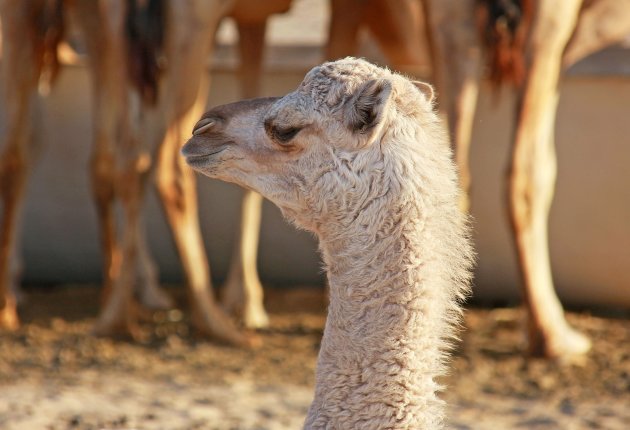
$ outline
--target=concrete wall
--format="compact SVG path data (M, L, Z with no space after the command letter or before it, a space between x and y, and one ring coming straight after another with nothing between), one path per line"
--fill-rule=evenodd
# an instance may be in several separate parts
M630 307L630 176L630 78L579 76L567 77L563 83L556 133L559 164L558 188L550 222L551 256L558 291L566 302L576 304L609 304ZM38 141L43 143L29 184L23 224L24 276L27 283L69 282L97 282L100 276L100 259L95 214L89 192L87 169L91 143L88 77L83 67L65 67L52 94L43 101L37 129ZM475 295L483 299L517 298L519 293L516 268L505 215L504 180L512 115L508 93L504 92L499 102L484 88L475 125L472 159L475 235L479 257ZM324 284L315 244L310 234L297 231L283 221L277 209L267 202L264 211L259 264L263 282L274 284ZM225 275L238 219L240 189L236 187L203 178L200 182L200 214L213 272L218 279ZM148 199L147 225L151 247L166 281L180 280L180 271L171 238L155 196L152 192ZM264 93L268 95L280 95L292 89L301 81L305 68L285 68L265 75ZM216 104L238 99L237 83L230 71L214 71L210 103Z

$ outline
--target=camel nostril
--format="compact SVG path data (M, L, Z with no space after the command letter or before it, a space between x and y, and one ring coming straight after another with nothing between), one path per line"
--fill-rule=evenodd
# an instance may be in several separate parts
M214 119L208 118L204 118L199 121L198 121L193 130L193 135L198 135L203 133L210 129L214 126L216 122Z

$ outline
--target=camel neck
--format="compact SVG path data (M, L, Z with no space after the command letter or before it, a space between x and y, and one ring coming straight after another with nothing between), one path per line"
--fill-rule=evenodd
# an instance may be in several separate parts
M426 428L435 429L441 427L443 403L435 396L439 388L434 380L442 371L442 337L446 328L443 316L448 313L448 298L443 292L440 270L433 267L434 255L421 248L432 235L422 217L407 217L404 210L398 219L384 218L368 229L359 227L335 236L335 240L319 243L328 269L330 289L330 305L319 357L316 379L316 394L307 419L306 428Z

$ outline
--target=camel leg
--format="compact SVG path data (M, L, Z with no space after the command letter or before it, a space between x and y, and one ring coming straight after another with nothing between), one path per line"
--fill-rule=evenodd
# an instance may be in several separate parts
M136 271L137 275L134 287L135 294L141 305L150 310L164 310L173 308L175 304L170 295L159 284L159 270L149 250L146 227L144 217L145 211L142 209L140 217L132 228L137 229L134 233L137 239L136 248L137 253L136 260L137 264ZM145 103L142 108L141 117L132 121L139 126L135 134L142 137L137 141L142 147L137 156L137 165L140 178L140 197L141 206L144 207L148 182L151 177L153 160L150 153L162 140L164 136L164 127L162 114L157 106L149 106Z
M23 248L22 244L23 234L22 236L23 214L22 215L23 205L19 204L19 212L16 216L16 222L14 227L13 227L16 232L15 240L13 242L13 250L10 251L9 264L9 287L12 292L18 307L28 302L27 295L20 286L24 268L21 252ZM28 181L28 172L27 174L27 183ZM30 123L33 123L32 118Z
M264 328L269 326L269 318L264 308L263 301L263 290L256 267L263 197L254 191L245 190L241 208L241 220L236 241L236 247L232 257L231 264L226 283L223 289L223 296L222 305L225 310L242 318L243 324L249 328Z
M125 52L126 40L112 29L117 25L121 27L124 11L124 3L119 1L99 2L80 0L70 4L71 16L81 29L87 46L88 60L92 75L94 144L90 168L93 194L99 224L103 264L103 279L102 300L105 304L110 298L114 283L118 282L123 262L123 250L116 236L117 232L114 205L117 195L115 187L117 169L124 169L117 158L120 149L127 150L127 146L121 143L121 139L132 138L132 136L122 137L123 132L130 133L128 118L130 112L127 106L129 85L124 64L128 63ZM130 226L137 241L135 255L137 266L134 270L139 275L132 283L141 303L150 309L167 309L172 307L172 299L158 286L158 270L148 251L143 222L139 220ZM131 139L134 155L128 155L136 161L123 161L123 164L136 164L148 173L150 159L149 155L140 153L138 143ZM140 180L140 200L144 195L147 174L142 174ZM142 118L155 117L154 112L143 113ZM108 329L103 329L103 334L107 334Z
M193 172L183 165L179 153L180 142L183 142L187 133L182 130L191 130L196 120L200 117L205 103L199 103L189 109L188 113L169 127L164 141L159 150L157 173L157 184L165 212L173 233L175 243L180 257L187 282L194 326L201 334L223 340L236 345L248 345L249 339L240 333L216 303L213 296L210 273L199 224L197 212L197 197ZM208 87L202 86L202 90Z
M250 345L252 340L238 331L226 315L214 301L209 268L198 219L197 198L194 173L186 166L179 151L205 107L209 85L209 79L205 61L210 51L216 26L230 4L224 1L206 2L177 2L176 8L169 3L169 23L165 47L170 66L168 74L165 78L162 102L165 108L166 134L158 150L156 180L162 203L171 228L187 281L194 326L201 334L217 338L236 345Z
M132 310L133 291L132 286L135 279L136 244L138 239L136 226L140 205L140 178L137 169L139 156L136 142L132 139L129 121L127 69L121 65L126 64L126 48L124 36L124 4L118 1L96 2L89 0L78 0L73 3L73 17L81 28L86 45L92 80L93 102L93 130L94 146L91 167L93 188L100 225L104 264L104 304L95 326L95 332L100 335L135 336L136 328ZM116 238L113 203L116 196L121 198L124 222L123 241L119 244Z
M395 70L420 77L428 75L431 68L428 49L424 36L426 32L426 22L421 3L416 0L409 0L393 2L386 0L373 0L368 3L363 19L388 60Z
M119 335L135 338L138 332L134 309L133 294L135 281L140 280L141 284L138 288L139 298L142 304L152 309L164 309L173 306L170 299L157 285L157 270L148 253L142 218L143 199L150 165L149 157L141 148L141 143L137 136L143 136L126 123L128 117L123 117L121 127L123 131L121 138L116 143L116 161L114 169L113 185L116 197L120 199L123 212L123 221L121 231L122 240L120 244L119 269L112 281L110 294L106 297L106 301L95 328L96 334L107 335ZM138 118L135 123L143 123Z
M15 293L12 286L13 279L11 267L13 256L16 251L16 223L23 197L28 167L27 166L24 151L17 146L15 140L11 143L12 138L8 137L5 142L8 146L0 155L0 189L3 212L0 224L0 329L14 330L19 327L19 321Z
M481 73L481 46L475 19L476 0L424 0L424 5L428 23L428 37L432 51L434 79L437 84L441 110L446 113L451 140L458 169L461 188L463 192L460 202L461 209L466 212L470 210L470 197L471 177L469 163L469 156L473 124L478 96Z
M240 64L238 72L239 82L241 89L241 96L244 98L250 98L259 97L261 92L261 79L264 47L267 22L265 18L255 21L242 21L235 17L239 35L239 44L238 42L240 60Z
M137 143L125 139L120 143L126 147L120 150L115 188L120 199L123 211L123 220L120 268L119 272L113 280L111 291L98 318L95 328L95 333L108 336L119 336L137 338L138 330L133 304L133 284L136 278L136 273L140 225L140 218L142 189L140 159L137 149Z
M15 225L16 237L14 241L14 249L10 251L9 272L9 287L13 293L18 306L26 301L26 297L24 292L20 286L20 282L23 272L23 262L20 255L20 252L22 248L20 239L22 230L21 225L22 215L20 212L16 217L17 220Z
M30 143L32 136L31 117L37 84L41 69L38 53L41 52L40 40L34 34L29 37L23 31L34 25L28 2L2 1L0 5L0 10L3 20L2 30L3 52L2 64L3 92L4 97L3 106L6 124L6 130L0 145L0 200L2 207L0 218L0 328L12 330L19 327L15 296L11 286L13 282L13 267L17 247L18 223L29 169Z
M585 2L580 14L576 29L564 52L563 67L567 68L588 55L624 39L630 32L630 0L595 0L590 2Z
M257 272L257 259L263 197L253 191L245 190L241 208L241 219L227 280L223 288L222 305L226 311L241 318L245 326L249 328L263 328L269 326L269 318L264 308L263 301L264 291ZM239 35L240 61L239 76L243 98L252 98L260 95L260 85L266 25L266 19L254 22L245 22L237 20Z
M562 53L575 25L581 2L577 0L539 1L526 47L526 62L525 83L519 95L517 120L509 179L509 205L516 246L523 278L525 299L529 314L529 331L530 349L533 354L551 357L565 357L586 352L591 347L588 339L571 328L565 319L562 307L554 291L549 256L547 223L554 190L556 163L553 136L558 97L558 86L561 68Z
M19 241L21 215L26 184L29 168L27 141L20 142L30 134L30 116L28 107L25 108L26 123L23 123L26 128L20 130L20 134L26 132L27 136L17 137L14 132L8 131L4 142L7 146L6 150L0 151L0 206L4 210L0 214L0 329L13 330L19 328L19 319L17 311L17 306L22 299L19 284L22 266L18 254L20 250ZM16 125L14 121L22 124L22 119L12 118L7 121L7 128L11 131ZM8 96L4 99L8 102L13 96ZM0 143L0 148L4 146Z
M331 10L330 15L329 33L325 56L326 60L335 60L356 53L358 46L358 35L360 26L367 6L365 1L351 0L331 0L330 5Z
M391 2L387 0L331 0L330 5L331 10L330 15L329 34L325 57L328 61L350 55L356 55L358 48L359 31L364 24L370 30L390 63L399 71L410 73L425 73L431 68L426 55L427 51L423 37L425 22L421 6L414 0L408 0L397 2Z
M138 238L137 247L137 263L138 283L136 286L136 293L141 304L149 309L156 310L163 310L172 308L174 305L173 299L159 286L159 272L156 264L153 260L148 248L146 234L146 229L142 217L135 228L137 228L136 237Z
M103 118L95 112L93 116L94 124L94 144L90 166L92 193L99 225L103 266L103 274L102 301L106 302L112 290L112 284L119 274L121 261L121 253L116 237L116 224L114 210L114 179L113 175L115 167L114 155L111 146L113 137L105 130L99 128L98 121ZM93 89L94 94L97 89Z
M116 236L116 224L114 210L115 191L114 186L114 174L116 162L114 148L118 132L118 123L122 114L122 100L126 97L123 85L119 80L125 77L115 68L110 72L117 59L112 55L112 29L108 29L108 23L101 19L101 10L98 3L87 0L79 0L70 4L70 16L82 32L86 45L91 76L93 113L92 111L93 145L89 171L90 171L92 191L99 226L103 265L103 277L102 302L106 303L112 291L112 285L119 275L122 255ZM110 2L108 6L113 7L116 3ZM114 73L113 77L108 73Z

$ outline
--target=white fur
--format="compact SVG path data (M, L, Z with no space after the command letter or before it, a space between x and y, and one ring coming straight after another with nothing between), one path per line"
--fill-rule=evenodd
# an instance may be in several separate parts
M448 141L431 102L410 80L361 60L350 58L314 67L294 93L239 114L238 105L232 105L233 116L217 126L216 136L193 137L182 152L189 157L202 152L209 141L225 150L193 166L208 175L255 189L277 204L291 221L317 234L330 285L330 306L318 361L315 396L304 427L310 429L436 429L442 427L444 404L436 395L440 388L435 379L444 372L444 362L460 316L460 302L468 293L472 255L467 218L458 209L459 190ZM279 146L260 125L266 122L284 127L295 126L302 129L291 142ZM357 108L372 109L372 127L352 129L362 112L352 112ZM217 108L205 115L225 116L226 108ZM233 143L221 146L220 138Z

